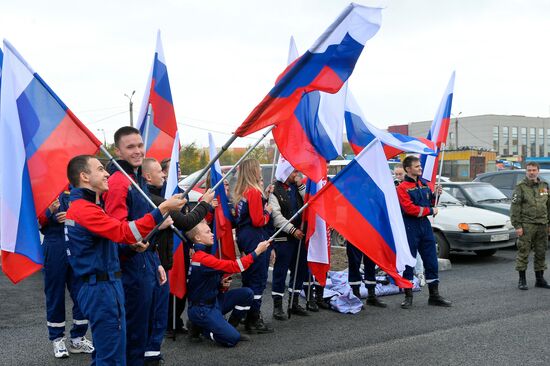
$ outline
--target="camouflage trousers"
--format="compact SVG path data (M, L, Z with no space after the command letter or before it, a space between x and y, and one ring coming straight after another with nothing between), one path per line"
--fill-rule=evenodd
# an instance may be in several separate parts
M518 248L516 262L516 271L523 271L527 270L528 262L528 258L531 251L534 251L534 271L541 271L547 269L546 264L545 257L548 246L548 224L527 224L523 224L523 235L518 240Z

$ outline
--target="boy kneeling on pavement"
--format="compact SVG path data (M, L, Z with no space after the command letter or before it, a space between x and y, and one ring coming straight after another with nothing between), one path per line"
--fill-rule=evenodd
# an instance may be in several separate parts
M253 301L254 295L252 290L248 288L240 288L222 292L230 286L231 277L222 278L223 275L243 272L253 263L256 257L268 249L270 242L266 241L259 243L255 251L239 259L233 260L226 260L218 259L215 254L210 252L214 241L214 235L204 220L185 234L194 243L194 252L191 261L190 275L188 281L188 317L190 322L188 325L190 341L200 341L200 332L204 336L225 346L232 347L242 340L248 340L248 337L239 333L236 328L240 321L240 316L232 314L227 321L223 315L234 309L239 310L248 310Z

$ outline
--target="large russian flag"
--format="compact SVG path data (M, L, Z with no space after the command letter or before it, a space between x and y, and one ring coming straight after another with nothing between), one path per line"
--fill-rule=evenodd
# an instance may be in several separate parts
M279 124L271 131L281 154L297 169L316 182L320 181L327 173L326 162L334 159L342 154L342 145L344 118L343 119L346 91L346 87L342 87L337 93L332 94L316 91L304 94L290 119L284 123ZM289 54L289 60L294 59L299 55L293 38L291 39Z
M362 6L351 3L314 44L307 52L286 68L272 89L235 132L239 136L246 136L270 125L284 123L291 119L304 94L316 90L332 93L336 93L350 76L366 42L378 32L381 22L381 9Z
M218 250L223 259L234 260L236 259L235 245L233 235L231 213L229 206L224 184L220 184L216 191L216 197L218 201L218 205L215 209L213 223L215 238L214 251ZM219 160L212 165L210 172L211 182L212 187L218 183L223 178L220 165ZM213 158L217 153L214 141L211 133L209 133L209 148L210 158ZM221 245L221 248L217 248L218 241Z
M175 234L173 234L173 265L168 275L169 279L170 293L181 299L185 296L186 290L186 279L184 253L184 246L180 238ZM179 155L180 147L179 134L176 129L175 136L172 147L170 164L168 176L166 180L165 198L167 199L180 192L178 184L179 170Z
M440 103L428 134L427 139L435 143L438 149L440 149L442 145L446 144L450 122L450 118L454 88L455 72L453 71L444 94ZM421 159L423 170L423 178L430 181L432 188L436 181L437 167L439 160L439 155L435 156L422 156Z
M386 156L380 143L377 138L370 144L338 174L321 189L315 196L310 199L310 206L326 221L328 225L335 229L383 269L387 273L394 278L397 285L404 288L409 288L413 285L398 274L405 270L405 265L414 267L416 260L410 252L400 207L392 177L386 161Z
M0 241L2 252L2 270L15 284L40 269L43 262L43 255L39 236L37 218L68 184L66 172L67 164L72 157L82 154L96 154L101 143L76 117L42 79L26 62L10 43L4 40L4 57L3 62L0 107Z
M329 232L325 220L312 209L307 208L304 213L304 220L307 224L306 242L308 247L307 257L309 269L321 285L325 287L327 273L330 269L330 247ZM306 184L306 188L305 201L307 202L313 198L327 183L327 179L321 179L318 183L308 180Z
M156 49L152 67L147 83L137 123L137 127L140 131L145 142L146 150L146 156L155 158L160 161L171 156L172 148L177 130L177 126L167 69L161 40L160 31L158 31Z
M347 137L351 147L355 154L359 154L362 150L376 138L382 143L387 160L403 152L410 152L422 154L435 155L436 151L435 145L431 140L420 138L416 138L401 134L388 132L380 130L368 122L364 116L362 111L348 86L345 107L345 120Z

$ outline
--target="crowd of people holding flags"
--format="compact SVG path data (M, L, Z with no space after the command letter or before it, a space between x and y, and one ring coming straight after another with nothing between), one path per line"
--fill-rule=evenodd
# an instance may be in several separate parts
M425 263L430 305L451 306L439 293L435 246L427 217L436 214L434 187L439 152L446 141L453 93L454 72L426 140L382 131L367 122L346 84L367 41L377 33L381 24L381 9L350 4L306 53L299 57L292 38L288 66L265 97L217 153L211 137L210 162L186 191L178 189L180 141L160 34L137 127L124 126L114 133L116 160L9 43L4 41L0 94L0 168L2 270L15 284L44 267L48 330L56 358L68 357L70 353L91 353L94 365L152 365L162 363L161 345L167 329L174 334L183 329L181 315L187 305L189 339L196 342L205 338L230 347L254 334L273 333L273 325L265 322L261 310L271 256L275 257L272 290L274 320L286 320L290 314L302 316L329 306L323 297L330 261L329 226L341 233L356 250L350 263L355 287L363 280L369 291L367 305L385 306L372 292L374 263L392 278L396 285L405 289L404 309L412 306L411 276L418 252ZM236 187L230 192L217 160L233 141L265 128L273 134L281 155L275 182L263 182L258 161L243 156L232 169L238 169ZM341 154L344 124L351 145L357 155L338 175L328 181L326 162ZM403 161L405 179L396 189L386 160L402 152L420 154L423 160L410 156ZM210 187L191 210L186 204L187 193L208 172ZM64 294L67 286L74 304L70 340L65 343ZM230 289L233 274L241 272L242 288ZM364 254L368 266L363 279L356 273ZM99 149L109 158L106 167L95 157ZM284 312L283 299L288 288L288 315ZM300 292L307 293L305 310L300 304ZM93 342L84 336L89 325ZM297 179L298 171L307 177L306 181ZM41 246L39 228L46 236ZM285 277L290 269L290 283Z

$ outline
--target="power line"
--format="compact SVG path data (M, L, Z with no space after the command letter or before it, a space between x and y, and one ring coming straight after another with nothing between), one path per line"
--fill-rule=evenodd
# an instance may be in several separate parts
M119 105L117 106L107 107L99 108L84 110L77 111L74 113L83 113L99 111L113 109L118 109L123 108Z
M179 122L176 124L205 131L217 133L227 135L232 135L232 133L218 130L209 129L192 125L180 122ZM256 137L244 136L246 137L241 137L245 139L257 140L260 137Z
M110 115L107 116L98 120L88 123L90 125L95 124L97 123L111 118L128 112L129 111L126 110Z

